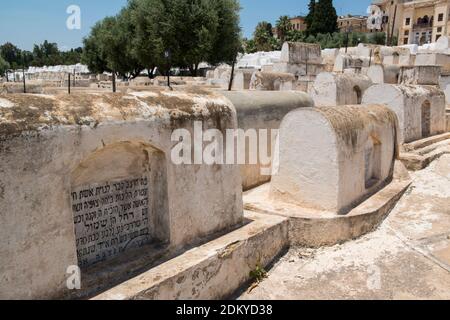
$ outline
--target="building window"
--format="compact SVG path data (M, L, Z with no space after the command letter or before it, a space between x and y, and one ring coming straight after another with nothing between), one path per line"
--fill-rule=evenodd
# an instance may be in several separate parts
M406 37L405 36L403 43L405 45L407 45L409 43L409 39Z
M441 22L443 21L444 15L443 13L442 13L438 15L438 21Z
M438 39L442 36L440 35L436 35L436 41L438 41Z
M406 18L405 23L406 26L409 26L410 24L411 19L410 18Z
M438 27L437 30L437 32L442 32L442 27Z
M409 36L409 30L407 30L404 32L404 36Z

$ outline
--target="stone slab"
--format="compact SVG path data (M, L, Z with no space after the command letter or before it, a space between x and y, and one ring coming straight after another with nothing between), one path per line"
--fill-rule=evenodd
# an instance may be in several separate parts
M415 171L424 169L431 163L443 155L450 153L450 133L443 133L445 134L438 135L415 141L411 143L403 145L402 150L399 157L402 162L407 168L409 170Z
M330 246L357 238L376 229L386 217L409 186L411 182L408 178L407 180L396 180L382 189L345 215L338 215L333 212L319 211L301 207L296 205L269 199L269 183L244 194L244 206L247 210L251 210L267 214L273 214L283 216L289 218L289 237L291 245L296 245L315 248L323 246Z
M173 299L221 299L229 297L242 286L250 280L249 272L257 266L265 267L269 264L288 247L288 222L286 218L268 215L261 215L246 211L245 216L248 222L245 226L200 246L188 251L177 257L170 260L92 298L94 300L150 300Z

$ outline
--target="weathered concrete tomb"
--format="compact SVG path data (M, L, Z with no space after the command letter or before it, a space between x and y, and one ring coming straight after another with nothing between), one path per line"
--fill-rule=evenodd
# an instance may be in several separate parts
M407 171L397 159L399 147L397 143L397 121L395 113L384 105L353 105L349 106L304 108L294 110L287 114L281 123L278 143L279 155L273 162L273 174L271 182L244 193L244 207L249 210L282 216L289 218L289 240L291 244L312 247L337 244L360 236L371 231L383 221L410 183Z
M241 164L241 173L243 189L248 190L269 181L271 177L271 169L275 143L277 136L277 132L272 130L279 129L280 124L285 115L294 109L314 106L312 99L304 92L295 91L283 92L283 94L274 94L274 92L264 91L225 91L221 93L229 99L236 109L238 122L238 126L245 138L245 146L239 145L244 149L246 164ZM263 139L268 142L264 143ZM260 129L267 130L265 132Z
M274 64L273 69L274 72L285 73L289 73L295 75L296 77L308 75L316 75L325 70L322 61L322 52L319 44L315 44L296 42L285 42L282 47L281 53L280 62Z
M366 68L370 66L372 62L370 56L358 56L347 53L341 53L336 57L335 62L333 69L334 72L344 72L344 70L349 69L353 69L360 70L365 67Z
M318 75L314 83L310 88L309 93L313 99L316 106L335 106L355 104L360 104L364 93L372 84L372 80L367 76L359 74L349 73L340 74L323 72Z
M424 138L445 132L445 93L436 86L404 85L394 85L386 84L384 85L375 85L366 90L362 100L363 104L373 103L386 105L395 112L398 118L399 126L399 130L398 137L401 144Z
M237 70L234 76L233 81L233 90L249 90L250 88L250 84L253 74L258 70L254 69L239 69L241 70Z
M416 56L415 62L415 66L437 66L441 67L442 70L446 72L450 72L450 56L449 54L437 53L418 53Z
M400 70L399 79L398 83L408 85L439 85L439 81L441 73L441 67L437 66L429 66L423 65L425 66L401 67Z
M369 67L366 72L367 76L371 79L374 84L398 84L400 75L400 67L397 65L386 65L376 64Z
M296 79L294 75L289 73L271 72L254 72L251 78L250 86L250 90L269 91L289 91L295 89L295 85Z
M271 186L271 195L303 206L315 209L344 213L383 186L392 179L394 163L396 156L396 115L385 106L375 105L364 106L321 107L309 109L300 109L293 111L286 116L280 128L280 154L278 172L273 175Z
M174 253L206 236L232 229L243 223L242 191L239 167L231 165L175 165L171 159L172 149L179 141L171 141L172 130L183 129L192 133L195 119L203 122L203 129L213 128L220 131L237 127L236 112L230 101L218 94L195 90L191 92L160 91L119 94L31 95L8 94L0 96L0 238L0 298L57 298L69 295L66 286L66 271L69 266L79 266L83 272L83 288L76 295L89 294L149 264L163 254Z

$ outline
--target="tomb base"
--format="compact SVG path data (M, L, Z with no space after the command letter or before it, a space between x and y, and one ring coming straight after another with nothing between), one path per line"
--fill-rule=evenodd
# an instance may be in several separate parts
M247 223L242 227L188 251L151 269L100 294L91 298L95 300L131 300L213 299L221 299L228 298L251 281L250 272L257 267L267 267L271 263L288 248L288 219L273 215L261 215L250 212L246 212L244 216Z
M408 170L412 170L415 171L424 169L432 162L444 154L450 154L450 133L446 133L422 139L403 145L400 155L400 159Z
M407 173L402 173L402 177L395 180L375 194L363 202L345 215L339 215L333 212L315 210L276 200L269 199L270 184L266 184L247 192L244 196L244 205L247 210L251 210L263 214L277 215L289 218L289 237L290 245L316 248L324 246L331 246L355 239L375 230L387 216L401 197L411 184L409 177Z
M449 132L450 132L450 108L447 108L446 111L446 131Z

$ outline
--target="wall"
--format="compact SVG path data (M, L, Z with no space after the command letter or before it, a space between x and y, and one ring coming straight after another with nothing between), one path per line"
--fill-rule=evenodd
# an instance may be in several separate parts
M0 297L4 299L19 298L56 298L66 294L66 267L78 264L73 204L74 194L83 194L79 188L94 189L109 182L123 187L132 182L123 179L147 178L152 187L148 189L149 198L154 201L148 208L151 213L149 226L152 239L174 252L204 236L230 229L241 223L243 218L241 181L238 167L231 165L175 165L171 160L171 149L177 143L170 140L173 130L183 128L192 132L193 120L203 121L204 128L216 128L222 131L237 126L236 112L233 106L219 94L196 90L189 92L155 91L124 94L23 95L1 95L0 100L0 203L2 209L0 216Z
M316 106L333 106L351 104L357 104L361 102L362 96L365 90L371 86L372 82L368 76L353 73L349 74L345 73L343 74L325 73L325 72L318 75L314 83L309 92L314 101Z

